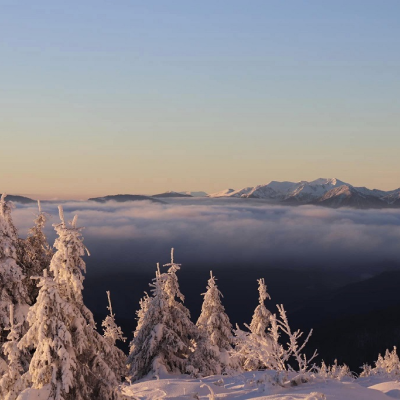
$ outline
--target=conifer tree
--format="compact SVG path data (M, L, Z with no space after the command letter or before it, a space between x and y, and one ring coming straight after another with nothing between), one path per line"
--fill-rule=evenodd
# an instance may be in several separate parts
M26 279L26 285L29 298L31 304L35 304L39 289L36 281L29 278L36 276L42 276L44 269L48 268L53 254L52 249L48 243L45 235L44 230L47 219L47 215L42 210L40 202L38 200L38 208L39 212L34 221L34 226L29 231L26 239L19 239L20 245L19 257Z
M271 322L272 313L266 308L264 303L266 299L270 299L263 277L262 279L258 279L259 303L254 312L250 326L245 325L251 332L245 332L238 328L235 331L235 349L232 353L239 358L242 366L245 370L257 370L261 368L265 368L265 362L260 361L260 354L265 353L272 353L273 342L271 335L266 331ZM267 349L271 347L270 351Z
M210 278L208 281L207 292L203 294L204 298L201 313L196 325L202 333L207 334L212 344L218 347L219 350L226 350L228 351L232 349L233 338L232 333L232 326L221 302L222 293L219 290L215 280L216 280L211 271L210 272Z
M104 337L111 343L109 344L115 345L116 341L119 340L125 342L127 337L124 337L121 328L116 324L115 319L115 314L113 313L111 301L110 292L108 291L106 292L109 304L107 308L109 311L109 313L102 323L104 333Z
M198 332L196 338L192 340L192 345L191 352L189 355L186 370L190 375L196 378L222 374L221 373L225 364L221 360L221 354L216 345L212 345L208 337Z
M47 270L44 270L44 276L39 279L38 287L40 288L36 304L30 308L27 319L31 327L18 344L21 349L31 347L35 347L35 352L30 363L29 370L33 389L39 389L49 385L49 400L58 400L67 399L70 392L74 385L74 371L77 366L77 357L71 333L68 325L74 318L74 307L60 295L58 285L53 278L47 276Z
M219 290L211 270L210 273L210 278L208 281L207 292L203 294L204 299L200 316L196 324L203 339L198 341L195 351L191 357L190 364L197 364L193 360L195 353L200 353L198 358L209 359L211 366L215 364L211 361L213 359L217 360L218 367L214 368L216 374L227 370L236 368L235 363L230 359L229 354L232 349L233 338L232 331L232 326L221 302L222 293ZM206 370L211 373L213 368L204 366L198 370ZM212 349L213 345L217 349Z
M37 348L33 357L30 368L34 388L38 389L51 385L51 400L113 400L118 398L119 370L119 357L115 347L96 331L92 313L84 305L82 295L85 266L82 257L86 249L82 242L81 228L76 227L77 215L68 228L65 222L62 207L59 206L61 223L54 226L58 236L55 242L56 251L49 267L54 277L41 279L37 303L31 308L29 316L30 328L26 335L22 338L20 346L24 348L32 346Z
M2 400L14 400L18 398L19 393L27 387L29 378L25 375L22 375L24 371L22 363L23 357L21 356L21 352L18 347L18 343L20 336L19 324L14 324L13 305L10 305L10 327L7 329L10 331L7 337L8 341L3 344L3 352L7 358L7 369L0 379L0 395Z
M126 372L126 356L123 351L115 346L117 340L125 342L127 338L123 336L122 329L116 324L115 319L115 314L113 313L111 301L110 292L106 291L109 305L108 306L109 314L102 323L104 335L103 336L114 349L114 362L115 366L114 368L117 372L119 376L125 376Z
M286 313L283 305L277 305L279 313L279 317L270 313L266 308L264 302L268 298L270 299L264 279L259 279L259 304L255 310L250 326L246 325L250 332L244 332L237 326L235 333L235 348L231 353L239 358L243 369L247 370L270 369L281 371L293 371L297 370L300 374L307 372L311 366L311 362L317 355L316 350L309 359L303 351L312 333L312 329L301 344L300 342L303 332L299 330L293 331L290 327ZM288 339L285 347L279 341L281 335L282 331ZM297 369L293 366L297 364Z
M10 304L14 304L14 316L17 328L20 332L24 333L27 325L23 323L28 309L26 290L22 282L25 278L21 268L18 264L17 257L18 240L17 231L13 223L11 215L11 204L5 201L6 194L3 194L0 199L0 336L0 342L4 342L6 338L4 333L4 329L10 326L9 311Z
M198 336L196 327L190 320L189 310L183 305L184 297L180 291L176 272L181 268L174 261L172 248L171 255L171 263L163 266L169 267L168 272L162 273L158 270L151 286L152 296L141 300L141 309L137 314L139 318L138 325L134 333L134 337L130 345L130 354L128 358L129 378L132 381L139 379L150 373L158 375L162 373L175 372L185 373L188 365L188 358L191 346L191 340Z
M250 329L253 334L263 337L265 337L267 333L266 331L270 323L271 312L265 307L265 300L271 298L267 291L267 287L265 284L264 278L258 279L259 288L258 286L259 296L259 304L256 308L253 315L252 320L250 324Z

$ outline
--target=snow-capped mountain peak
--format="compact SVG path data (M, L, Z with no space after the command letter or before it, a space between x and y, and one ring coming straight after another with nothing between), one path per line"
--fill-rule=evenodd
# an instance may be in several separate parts
M357 187L336 178L319 178L313 181L287 182L272 181L268 184L251 187L247 187L237 190L229 189L209 195L209 197L226 197L249 198L255 198L267 200L275 203L298 204L318 204L333 207L347 206L361 208L376 208L394 206L400 206L400 189L386 192L381 190Z

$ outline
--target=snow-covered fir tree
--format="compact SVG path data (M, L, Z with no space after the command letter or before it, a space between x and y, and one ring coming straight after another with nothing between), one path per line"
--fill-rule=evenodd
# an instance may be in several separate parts
M260 335L251 331L246 333L237 327L235 331L235 339L236 345L233 354L237 356L241 361L243 369L247 370L266 369L270 369L282 372L295 371L301 375L310 370L313 366L311 363L318 354L316 350L310 358L303 351L309 340L312 334L312 329L301 344L300 340L303 336L303 332L299 330L293 331L290 327L286 313L283 305L277 305L279 313L279 318L274 314L269 317L270 323L267 334L262 331ZM280 343L281 331L287 339L285 346ZM262 286L263 282L259 284Z
M195 325L191 322L189 310L183 305L184 297L180 291L176 272L181 268L174 261L172 248L171 255L171 263L163 266L169 267L168 272L162 273L158 270L151 286L152 296L142 299L141 304L142 309L137 314L139 318L137 327L134 333L134 337L130 345L130 353L128 357L129 379L133 381L141 378L150 373L157 375L170 372L176 372L185 373L188 365L188 358L192 344L191 339L198 338L198 331Z
M27 302L28 300L26 289L23 283L25 277L17 261L18 259L17 255L18 241L17 231L13 223L11 215L11 204L5 200L5 193L0 197L0 343L6 341L6 333L4 330L10 326L9 311L10 304L14 304L14 317L20 333L24 333L26 329L25 319L29 306Z
M19 393L27 387L29 379L29 376L23 375L24 371L22 360L26 358L21 356L21 351L18 347L18 343L20 338L20 324L14 324L13 305L10 305L10 322L9 333L7 337L7 342L4 343L2 347L3 352L7 358L7 368L0 379L0 395L2 400L14 400L18 398Z
M21 340L18 346L22 349L34 346L35 350L29 368L29 373L33 388L38 390L48 385L49 399L56 400L66 399L74 384L74 377L73 372L77 364L77 357L68 325L74 318L74 307L60 295L58 285L53 278L47 276L47 270L44 270L44 276L40 278L38 285L39 291L37 302L30 308L27 319L31 327Z
M107 291L108 305L107 309L109 310L109 313L102 323L103 330L104 334L104 338L108 341L110 345L114 347L116 353L114 356L117 362L116 365L118 369L118 374L121 376L125 376L126 372L126 356L123 351L116 347L115 348L116 341L121 341L125 342L127 338L123 336L122 329L117 325L115 319L115 315L113 312L111 301L110 293L111 292Z
M221 302L222 294L215 283L216 279L210 270L210 278L208 281L207 291L203 294L204 298L201 313L196 324L203 336L206 336L212 345L217 347L219 353L218 358L221 363L221 369L224 370L229 367L230 361L229 353L232 349L233 339L232 326L223 306Z
M221 302L221 298L223 296L215 282L216 280L211 271L210 272L210 278L208 281L207 291L203 294L204 298L201 313L196 324L201 332L206 333L209 337L212 344L217 346L221 350L230 350L232 347L233 339L232 330L232 326L223 306Z
M125 342L127 338L123 336L122 329L116 324L115 319L115 314L113 313L111 301L110 293L111 292L107 291L108 304L107 308L109 311L109 313L102 323L104 333L104 337L111 343L109 344L115 345L117 340Z
M246 325L250 332L245 332L238 328L235 331L235 349L232 353L239 359L243 369L248 370L257 370L266 367L265 363L260 359L260 354L264 353L268 353L272 351L269 347L272 345L272 341L271 337L267 331L267 329L271 322L271 313L265 306L265 300L270 299L264 279L258 279L259 303L254 312L250 326Z
M221 361L221 354L217 346L211 343L208 336L203 334L198 329L195 339L192 339L192 346L190 356L189 354L186 370L187 373L194 377L203 377L221 374L226 365L226 357Z
M82 295L85 265L82 258L86 249L82 241L81 228L76 228L77 216L68 227L64 220L63 210L59 206L61 223L54 226L58 236L55 242L56 252L51 260L50 269L54 277L41 279L38 300L29 313L30 329L22 339L20 346L24 348L32 346L37 347L30 366L34 390L51 386L51 394L48 400L109 400L118 398L119 371L121 370L119 353L113 345L97 332L92 313L84 305Z
M38 201L38 209L39 211L34 221L34 226L29 231L26 239L19 239L19 258L26 278L25 280L30 303L31 304L35 304L39 289L36 281L29 278L35 276L42 276L43 270L49 266L53 253L52 249L48 243L45 235L44 230L47 219L47 215L42 211L40 201Z
M250 329L253 334L260 336L265 337L267 333L266 331L270 323L271 312L265 307L265 300L271 298L267 291L267 287L265 283L264 278L258 280L259 287L258 285L259 297L259 304L256 308L253 315L252 320L250 324Z

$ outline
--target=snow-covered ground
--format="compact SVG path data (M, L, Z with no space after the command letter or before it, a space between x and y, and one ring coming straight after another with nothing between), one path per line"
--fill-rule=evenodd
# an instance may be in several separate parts
M257 372L248 372L235 376L214 376L202 379L192 379L183 376L177 377L169 377L156 380L141 380L129 386L124 386L123 392L130 399L154 400L159 399L232 399L238 400L249 399L293 400L377 400L400 399L400 381L388 381L383 378L376 377L353 380L349 379L342 381L312 377L309 382L293 386L288 382L286 388L273 383L274 372Z

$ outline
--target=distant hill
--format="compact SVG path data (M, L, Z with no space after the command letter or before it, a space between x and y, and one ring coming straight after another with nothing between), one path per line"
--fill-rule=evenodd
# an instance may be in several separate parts
M289 319L297 326L303 328L312 326L315 330L310 343L310 348L318 348L319 352L328 363L332 363L335 358L339 358L339 363L346 362L356 371L365 362L371 362L376 359L376 355L395 345L400 346L400 322L398 318L400 311L400 302L398 289L400 284L400 271L385 271L378 275L365 280L349 284L343 287L297 302L297 305L289 310Z
M10 201L23 204L30 204L37 203L37 201L27 197L15 195L7 195L6 198L7 201Z
M227 197L240 198L252 198L268 200L269 202L279 204L294 205L311 204L324 206L332 208L349 207L360 209L377 208L395 208L400 207L400 189L389 191L385 191L374 189L373 190L363 187L357 187L334 178L327 179L323 178L318 179L310 182L305 181L295 182L281 182L273 181L265 185L260 185L253 187L246 187L238 190L228 189L215 193L209 195L208 197L215 198Z
M105 203L111 201L121 202L140 201L144 201L144 200L153 202L158 203L165 203L155 198L149 196L139 195L121 194L117 194L119 195L110 195L102 197L90 198L89 197L88 201L94 201L100 203Z
M151 196L154 198L171 198L188 197L194 197L189 194L180 193L172 191L171 191Z

